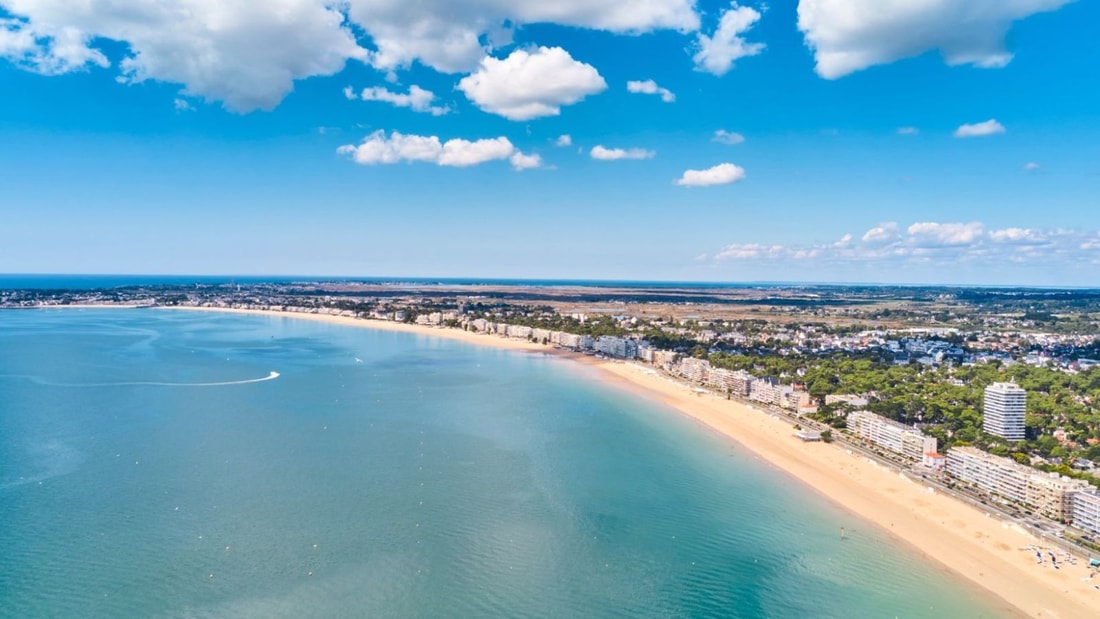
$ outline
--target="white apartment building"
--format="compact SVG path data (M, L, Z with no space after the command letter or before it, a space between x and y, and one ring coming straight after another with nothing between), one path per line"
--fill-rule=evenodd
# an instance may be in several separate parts
M753 378L750 374L742 370L731 370L723 368L717 368L711 367L708 372L707 377L707 384L719 390L723 393L729 393L741 396L746 396L750 393L750 388Z
M946 470L951 476L1026 507L1045 517L1060 521L1074 518L1074 496L1089 487L1087 482L1040 471L1017 463L1010 459L992 455L972 447L960 447L949 450L946 457Z
M1031 470L1007 458L993 456L976 448L967 446L951 448L946 455L946 470L948 474L962 481L1020 504L1024 504L1027 497L1027 479Z
M678 373L684 378L692 382L701 383L705 382L710 366L709 361L690 357L686 357L679 362Z
M631 339L627 338L612 336L601 336L594 342L594 349L598 352L614 357L619 358L631 359L636 357L638 353L638 347L637 342Z
M791 403L788 394L795 392L794 388L788 385L781 385L773 378L752 380L749 395L750 399L771 405L785 407L790 407Z
M1075 527L1093 534L1100 534L1100 491L1093 489L1088 489L1073 494L1073 523Z
M1062 476L1054 472L1046 473L1035 471L1029 479L1026 502L1042 515L1060 521L1073 519L1074 509L1074 495L1089 488L1089 484L1085 481Z
M673 351L663 350L656 350L653 355L653 363L658 366L667 370L671 370L678 360L680 356L680 354Z
M751 390L751 386L755 378L745 370L738 370L733 373L731 381L731 388L734 393L744 396L748 396Z
M876 445L915 461L924 461L926 454L937 453L937 441L935 437L925 436L920 430L880 416L864 410L850 412L847 418L848 429L854 434Z
M1012 441L1024 440L1025 436L1026 391L1014 383L993 383L984 390L984 409L983 430L988 433Z

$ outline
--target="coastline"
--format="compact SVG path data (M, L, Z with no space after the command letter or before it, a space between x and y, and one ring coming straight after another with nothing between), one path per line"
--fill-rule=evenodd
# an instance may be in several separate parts
M1045 547L1043 542L1013 523L1004 522L952 497L935 492L902 475L835 444L803 443L795 438L790 424L767 413L708 393L701 393L635 363L599 359L530 342L458 330L309 313L206 307L159 307L165 309L261 315L407 333L517 351L544 353L577 361L596 369L604 383L660 402L735 441L771 465L904 544L920 556L961 577L985 594L999 610L1035 617L1070 618L1092 616L1100 602L1100 592L1092 588L1097 580L1082 581L1088 572L1079 557L1077 566L1065 565L1059 570L1035 564L1034 553L1020 550L1030 545Z

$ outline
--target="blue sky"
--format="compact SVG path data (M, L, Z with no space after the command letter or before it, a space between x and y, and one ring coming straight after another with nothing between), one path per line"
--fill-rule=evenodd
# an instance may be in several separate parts
M244 274L1015 284L1100 286L1100 48L1094 36L1100 5L1082 0L893 0L787 0L764 3L675 0L352 0L336 3L319 0L154 0L138 5L91 0L76 8L64 0L0 0L0 272Z

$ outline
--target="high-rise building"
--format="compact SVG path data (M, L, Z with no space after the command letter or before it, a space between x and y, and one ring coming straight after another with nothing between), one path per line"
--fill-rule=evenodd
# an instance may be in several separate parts
M994 383L985 389L984 396L984 411L983 430L988 433L1012 441L1024 440L1025 435L1026 391L1014 383Z

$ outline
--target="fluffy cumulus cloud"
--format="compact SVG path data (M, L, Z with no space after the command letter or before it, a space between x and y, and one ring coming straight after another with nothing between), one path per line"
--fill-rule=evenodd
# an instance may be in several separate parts
M513 167L518 170L541 167L541 159L536 155L523 154L505 137L475 140L455 139L442 141L436 136L405 135L395 131L388 136L380 130L369 135L358 145L344 145L338 148L337 153L351 157L356 163L364 165L394 164L402 162L421 162L434 163L441 166L468 167L498 160L509 160Z
M713 134L712 141L725 144L734 145L743 143L745 141L745 137L739 133L719 129Z
M861 235L847 234L835 242L800 245L765 245L754 243L731 244L715 253L713 259L717 261L750 260L795 263L812 259L824 264L863 263L870 265L890 264L894 265L919 264L949 268L967 264L1048 264L1087 263L1100 264L1100 234L1090 231L1012 227L990 229L979 222L917 222L903 228L896 222L887 222L871 228Z
M627 149L619 148L608 148L601 145L597 145L590 150L590 155L593 159L606 161L621 160L636 160L649 159L654 157L656 153L653 151L640 148L631 148Z
M895 222L886 222L867 230L861 237L862 242L866 244L873 244L877 245L894 241L899 236L898 224Z
M641 81L627 81L627 90L632 93L641 94L659 95L664 102L671 103L675 101L676 97L669 89L660 87L653 79Z
M435 94L416 85L411 85L408 93L400 93L391 91L383 87L374 87L366 88L357 94L350 86L344 89L345 96L350 99L361 99L365 101L379 101L388 103L397 107L406 107L418 112L429 113L435 116L444 115L450 111L447 107L433 105Z
M980 222L960 223L916 222L906 229L910 239L914 245L924 247L936 247L966 245L970 244L983 235L984 229Z
M1013 22L1037 13L1056 10L1073 0L800 0L798 7L798 26L815 56L817 73L824 78L833 79L876 65L885 64L937 49L949 65L969 64L989 68L1004 67L1013 57L1005 48L1005 36Z
M559 47L540 47L531 51L515 50L506 59L484 58L477 71L461 80L457 86L476 105L483 110L513 120L527 120L540 117L559 115L561 106L574 104L589 95L601 92L607 88L607 84L594 67L573 59L567 51Z
M994 118L986 121L972 124L963 124L956 129L953 135L958 138L982 137L1006 133L1006 128Z
M743 37L760 18L762 14L750 7L740 6L734 1L728 10L723 11L715 31L710 37L699 32L697 39L698 52L693 57L697 70L708 72L720 76L728 72L738 59L756 55L764 51L765 45L761 43L750 43Z
M687 170L674 182L680 186L691 187L721 185L737 182L745 178L745 170L739 166L731 163L722 163L703 170Z
M292 88L295 80L317 75L330 75L342 70L347 59L367 57L347 27L343 14L329 3L315 0L274 0L262 3L239 0L149 0L138 3L109 0L0 0L0 5L18 18L0 25L3 41L15 37L16 43L0 42L0 53L29 70L50 74L108 65L107 57L96 47L100 38L127 43L127 51L119 64L120 80L132 83L155 80L184 84L184 94L224 102L227 108L241 112L275 107ZM32 48L26 44L30 37L36 42Z
M559 147L568 147L573 144L572 137L568 134L561 134L555 141L555 145Z
M638 33L661 29L671 29L685 32L697 29L699 22L692 0L485 0L347 0L349 17L369 35L374 45L368 61L377 68L387 70L408 66L415 60L443 72L454 73L473 71L482 59L495 46L511 42L511 29L525 24L550 23L622 33Z
M124 51L117 68L121 82L161 81L183 85L183 94L221 103L238 113L273 108L293 89L295 80L338 73L351 58L389 72L417 62L446 73L473 71L494 46L511 42L511 30L525 24L550 23L622 33L638 33L661 29L694 32L700 23L692 0L371 0L144 0L138 3L115 0L0 0L0 57L25 69L51 75L92 68L107 68L112 64L102 49L105 39L122 43Z

